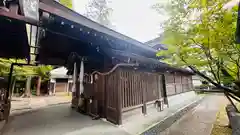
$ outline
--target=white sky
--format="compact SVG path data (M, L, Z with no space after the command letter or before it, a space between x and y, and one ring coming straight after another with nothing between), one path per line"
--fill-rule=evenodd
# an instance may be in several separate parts
M223 8L228 9L229 9L233 7L239 3L239 0L232 0L230 1L226 4L225 4Z
M151 10L151 6L157 2L159 0L112 0L111 4L110 5L113 9L111 20L116 30L117 31L135 39L139 41L144 42L155 38L159 35L161 31L159 25L160 27L160 23L164 20L168 18L167 17L159 15L157 12L152 9ZM88 0L73 0L74 10L75 10L81 14L85 13L85 8L88 2ZM165 0L160 0L163 1Z

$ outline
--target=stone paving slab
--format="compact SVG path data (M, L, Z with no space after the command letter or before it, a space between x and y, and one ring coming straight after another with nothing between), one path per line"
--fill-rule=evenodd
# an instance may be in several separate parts
M136 115L130 118L122 125L121 126L122 129L129 133L133 135L137 134L141 134L154 125L155 125L180 111L184 108L188 107L189 106L193 103L198 101L202 99L205 96L199 96L197 95L193 92L187 92L189 93L184 93L180 95L174 96L176 97L170 97L172 98L171 105L169 108L165 108L163 111L159 112L156 111L156 110L152 112L149 112L149 114L145 116L141 115Z
M85 116L76 112L69 107L71 106L66 104L62 105L55 106L39 109L35 111L20 115L11 117L4 131L5 131L4 135L51 135L89 135L134 135L142 131L150 126L154 123L161 121L169 115L172 115L180 110L178 109L188 105L195 101L201 99L199 98L194 97L187 99L183 99L179 104L166 109L162 112L158 112L157 115L152 114L140 119L138 117L134 117L134 120L131 122L127 122L120 126L116 126L108 122L101 120L92 120L89 116Z
M12 98L11 107L11 115L13 115L30 111L46 107L54 105L65 104L67 104L71 102L71 96L47 96L45 97L38 97L26 98L14 97Z
M93 120L88 116L83 115L71 109L69 105L64 104L62 105L53 106L51 107L37 110L37 111L29 113L26 113L22 115L14 116L10 117L9 122L4 130L4 134L2 135L130 135L118 127L108 122L107 122L100 120Z

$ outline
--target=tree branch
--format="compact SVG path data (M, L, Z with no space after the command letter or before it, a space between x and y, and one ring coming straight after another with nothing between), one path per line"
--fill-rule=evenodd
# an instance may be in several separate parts
M233 106L237 112L239 112L238 109L229 96L232 96L229 94L230 93L224 92L225 95L230 102Z
M228 93L230 97L239 102L240 102L240 99L239 99L230 93Z
M205 55L208 62L208 65L211 71L211 72L213 75L215 79L219 84L220 82L220 81L216 74L215 73L212 66L211 62L212 61L210 60L215 61L212 57L210 53L210 50L205 48L204 47L203 45L199 45L199 43L198 43L192 38L189 39L191 40L195 43L194 44L199 46L203 51Z
M202 73L197 70L193 67L192 66L188 66L192 71L200 76L206 80L211 83L215 86L220 89L222 89L228 92L233 94L238 97L240 97L240 94L237 92L225 86L222 86L222 85L215 82L211 79Z

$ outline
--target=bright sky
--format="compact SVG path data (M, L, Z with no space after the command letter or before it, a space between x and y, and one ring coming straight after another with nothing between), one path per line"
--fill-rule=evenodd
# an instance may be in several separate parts
M225 4L223 8L228 9L229 9L233 7L239 3L239 0L232 0L230 1L226 4Z
M155 38L159 35L161 31L159 26L162 21L163 23L163 20L167 19L167 17L159 15L157 12L152 9L151 10L151 6L157 2L157 0L112 0L111 4L110 5L113 9L113 13L111 19L112 22L115 27L116 31L117 31L135 39L142 42L148 41ZM85 13L85 8L88 2L88 0L73 0L74 10L75 10L81 14Z

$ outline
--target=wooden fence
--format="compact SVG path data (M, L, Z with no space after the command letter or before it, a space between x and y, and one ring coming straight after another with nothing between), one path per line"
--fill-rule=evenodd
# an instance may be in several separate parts
M121 107L123 111L127 111L140 106L148 102L154 101L161 98L163 94L161 94L163 89L162 86L161 75L160 75L156 73L151 73L136 71L132 70L120 69L120 78L121 92Z
M193 87L192 84L192 77L190 76L188 76L180 74L165 74L166 80L166 86L167 96L170 96L186 92L191 91Z
M106 75L102 75L98 74L94 75L94 83L92 84L86 85L85 90L89 98L93 97L93 100L91 104L89 104L89 113L96 115L100 115L107 118L107 120L115 124L122 124L122 117L124 113L129 112L133 110L140 109L144 115L147 111L147 107L145 106L155 103L155 101L165 97L162 95L166 95L168 96L189 91L191 80L190 76L177 75L169 74L165 75L166 85L166 89L167 93L164 94L163 76L162 74L145 72L131 69L127 68L118 68L111 73Z

